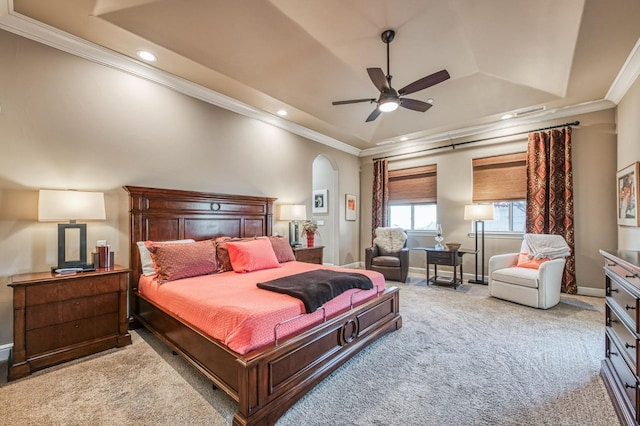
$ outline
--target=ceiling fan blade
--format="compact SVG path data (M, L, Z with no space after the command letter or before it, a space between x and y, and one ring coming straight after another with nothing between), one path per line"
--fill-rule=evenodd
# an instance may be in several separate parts
M445 69L420 79L404 87L398 91L399 96L405 95L413 93L427 88L442 82L450 78L449 74Z
M380 92L384 92L390 90L390 86L388 81L384 73L381 68L367 68L367 71L372 81L375 86Z
M427 111L428 109L432 107L432 104L418 100L401 98L400 101L400 106L408 109L423 112Z
M366 122L370 122L375 120L381 113L381 112L376 106L376 109L367 117Z
M341 105L357 103L366 102L375 102L376 100L375 98L372 98L368 99L356 99L352 100L336 101L332 102L332 105Z

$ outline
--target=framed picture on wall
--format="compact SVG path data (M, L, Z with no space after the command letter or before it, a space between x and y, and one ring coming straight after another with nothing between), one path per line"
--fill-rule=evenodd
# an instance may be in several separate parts
M638 215L637 203L638 199L638 188L640 180L640 163L636 162L628 166L617 172L617 224L625 226L640 226L640 219Z
M357 217L357 202L356 195L345 194L345 219L348 221L355 221Z
M313 204L312 213L316 214L319 213L328 213L328 189L323 189L319 190L313 190Z

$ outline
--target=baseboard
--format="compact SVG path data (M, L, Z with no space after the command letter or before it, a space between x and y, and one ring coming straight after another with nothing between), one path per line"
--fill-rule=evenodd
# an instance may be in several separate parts
M13 345L11 342L10 344L0 345L0 362L8 360L10 356Z
M357 262L349 264L341 265L341 267L355 269L364 269L365 265L364 266L364 262Z
M604 298L606 295L605 293L605 289L596 288L588 287L582 287L578 286L577 289L577 294L580 295L596 297Z

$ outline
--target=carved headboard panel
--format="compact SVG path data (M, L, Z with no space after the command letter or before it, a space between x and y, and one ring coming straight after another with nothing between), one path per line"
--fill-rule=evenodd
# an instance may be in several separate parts
M130 230L130 266L132 270L132 287L136 288L141 272L140 260L136 242L148 240L161 241L191 238L196 240L211 239L219 236L248 237L268 235L272 234L273 205L275 198L210 193L129 186L123 187L129 194Z

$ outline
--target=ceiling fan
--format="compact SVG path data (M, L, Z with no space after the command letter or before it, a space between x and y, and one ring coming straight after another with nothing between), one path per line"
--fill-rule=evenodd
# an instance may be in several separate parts
M426 112L433 104L418 100L400 97L428 88L442 82L450 78L449 74L446 70L442 70L415 81L397 91L391 87L391 81L392 77L389 71L389 45L395 36L395 31L390 29L385 31L381 35L381 39L387 46L387 75L385 75L381 68L366 68L369 76L373 83L380 92L379 98L357 99L331 102L334 105L340 105L365 102L376 103L377 105L376 109L367 117L366 122L370 122L374 120L383 112L389 112L395 110L399 106L415 111Z

